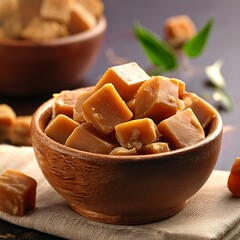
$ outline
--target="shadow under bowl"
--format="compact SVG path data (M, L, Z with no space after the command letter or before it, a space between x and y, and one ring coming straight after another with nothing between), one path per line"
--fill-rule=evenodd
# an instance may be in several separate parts
M54 99L51 99L38 108L33 116L31 128L33 146L38 163L45 177L53 188L66 200L70 207L83 216L97 221L114 224L143 224L158 221L172 216L183 209L188 199L196 193L205 183L212 172L217 161L221 145L223 123L220 116L216 110L216 116L211 123L207 130L207 135L205 139L193 146L172 151L167 153L146 155L124 156L114 156L92 153L76 150L60 144L47 137L43 132L51 117Z

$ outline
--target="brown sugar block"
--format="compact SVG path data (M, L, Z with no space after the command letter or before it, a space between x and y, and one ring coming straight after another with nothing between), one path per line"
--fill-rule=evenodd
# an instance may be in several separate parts
M182 45L185 42L191 38L196 34L196 27L194 23L192 21L189 16L185 15L180 15L178 16L174 16L167 19L164 24L164 36L167 41L172 45L177 47Z
M71 10L70 19L68 26L69 32L72 34L80 33L80 32L88 30L92 28L96 25L97 21L96 17L88 10L81 4L76 2L77 3L74 3Z
M98 18L103 14L104 8L104 3L100 0L77 0L75 1L83 5L86 9L92 13Z
M102 87L104 84L108 83L112 83L124 101L128 101L132 99L141 85L142 85L142 83L150 78L148 74L141 68L140 68L138 64L132 62L126 64L115 66L108 69L104 74L95 87L95 91Z
M147 117L152 119L156 123L158 123L166 118L170 117L176 113L179 107L179 94L178 96L179 89L179 84L163 77L157 76L152 78L141 85L138 91L136 96L135 111L135 118L143 118Z
M186 92L183 96L183 100L185 104L185 107L190 107L193 111L204 129L205 129L215 116L216 115L216 111L211 107L202 99L195 94Z
M9 133L10 129L14 123L14 122L16 118L16 114L12 108L9 105L5 104L0 104L0 143L6 140L7 137Z
M94 93L82 104L83 116L86 121L93 124L95 128L101 131L102 133L107 134L113 131L116 125L130 120L133 115L112 84L109 83L104 85L104 86Z
M37 182L32 178L20 172L15 170L9 169L0 176L0 210L9 214L17 216L23 216L35 208L36 200L36 194Z
M78 98L77 96L76 102L73 109L73 120L75 120L77 122L81 123L85 122L84 118L83 117L83 113L82 106L83 102L87 100L92 94L93 93L92 89L86 89L86 91L82 91L78 93Z
M60 22L61 23L68 24L70 19L70 15L73 3L74 3L74 0L43 0L40 11L40 16L45 19L48 19Z
M169 80L177 84L178 84L178 88L179 92L178 90L179 98L181 98L185 92L186 86L185 88L185 83L182 81L178 79L174 78L168 78Z
M55 103L53 107L53 116L51 117L55 117L60 114L63 114L71 118L73 118L73 110L76 104L78 97L78 96L82 94L82 92L86 92L85 91L76 89L78 90L64 90L59 93L60 94L55 94L53 95L55 99Z
M12 125L16 117L16 113L15 112L9 105L5 104L0 104L0 127L1 125L5 125L9 126Z
M60 114L50 121L45 130L46 135L57 142L63 144L65 144L66 141L69 136L73 131L75 128L79 126L79 123L76 122L72 119L62 114Z
M178 107L177 111L184 109L185 105L182 99L183 94L184 95L186 88L185 83L181 80L175 78L171 78L160 76L163 77L165 79L170 81L178 85L178 96L179 98L177 104L178 102Z
M68 36L69 34L66 26L63 24L53 21L49 21L42 19L38 17L35 17L28 23L26 27L22 30L21 35L22 38L25 39L37 41L51 39Z
M72 99L72 95L69 90L68 92L67 90L65 91L63 91L59 94L54 94L55 100L56 100L54 105L53 108L53 113L52 117L55 117L60 114L63 114L71 118L73 118L73 111L75 103L75 101L76 100Z
M136 99L134 96L134 98L130 100L127 102L126 103L126 104L133 114L134 116L135 111L135 107Z
M160 135L156 126L152 120L148 118L143 118L145 119L139 119L133 120L120 124L115 127L116 135L116 137L121 146L127 148L127 149L136 148L137 150L148 144L152 143L157 141Z
M0 3L0 22L7 18L11 17L12 16L17 13L18 7L18 0L1 0Z
M27 116L17 116L11 128L7 137L7 139L11 144L15 145L30 146L32 145L30 129L31 119L33 117L25 115Z
M165 141L169 143L171 149L176 149L194 145L206 137L203 129L200 123L197 118L193 112L190 108L187 108L187 109L180 112L164 120L158 124L158 128L160 133Z
M139 153L144 154L154 154L166 152L170 151L170 149L168 145L168 143L162 142L154 142L156 143L152 143L142 147L142 148L138 150Z
M80 124L77 128L76 127L72 133L68 138L65 144L66 146L80 150L94 153L109 154L114 148L118 146L117 142L109 138L105 135L97 131L92 125L93 124L86 123L82 123L84 124Z
M135 148L129 149L127 149L123 147L117 147L115 148L111 151L109 155L126 155L124 156L131 155L137 155L138 153L136 149Z
M31 21L31 19L37 16L39 16L40 10L42 3L43 0L18 0L18 13L20 17L21 21L21 22L24 28L30 21Z

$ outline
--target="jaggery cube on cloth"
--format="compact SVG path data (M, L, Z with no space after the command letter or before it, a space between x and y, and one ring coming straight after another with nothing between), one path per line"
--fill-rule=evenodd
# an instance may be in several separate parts
M0 176L0 210L14 216L23 216L35 208L36 200L36 190L37 184L36 180L28 176L21 172L11 169L9 169Z
M229 190L235 198L236 197L240 198L240 157L237 157L234 161L231 168L228 178L227 185Z
M5 104L0 104L0 143L4 141L8 138L8 134L10 129L14 124L15 118L16 120L16 115L14 111L9 105Z

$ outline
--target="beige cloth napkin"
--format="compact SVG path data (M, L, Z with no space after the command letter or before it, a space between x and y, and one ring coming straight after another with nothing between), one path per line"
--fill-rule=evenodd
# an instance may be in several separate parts
M240 199L232 198L228 190L226 185L229 172L219 171L214 171L209 179L202 189L191 198L184 209L173 217L166 220L150 224L131 226L125 226L106 224L89 220L81 216L68 207L63 198L56 193L46 181L38 167L33 151L32 147L14 147L6 145L0 145L0 173L9 168L19 170L33 177L38 181L37 198L37 205L35 210L23 217L14 217L0 212L0 218L15 224L65 238L70 239L93 239L104 240L108 239L117 240L135 239L140 240L155 240L159 239L174 240L210 240L219 239L223 240L230 239L240 239Z

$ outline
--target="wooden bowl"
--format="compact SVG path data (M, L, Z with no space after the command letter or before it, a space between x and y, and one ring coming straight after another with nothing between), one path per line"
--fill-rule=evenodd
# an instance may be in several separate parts
M223 123L220 116L216 111L216 116L210 125L205 139L193 146L172 151L167 153L147 155L123 156L113 156L86 152L73 149L55 142L44 134L44 130L51 117L54 99L51 99L38 108L33 115L31 129L33 146L38 163L45 177L54 189L66 200L70 207L80 214L91 219L103 222L115 224L140 224L152 222L167 218L172 216L183 209L188 199L196 193L204 184L209 177L213 169L218 158L221 144Z
M106 30L106 18L102 16L95 27L90 30L77 34L66 37L36 42L25 40L0 40L0 60L1 64L0 69L0 92L5 94L18 95L32 95L47 94L74 87L78 83L79 83L86 72L90 68L97 58Z

